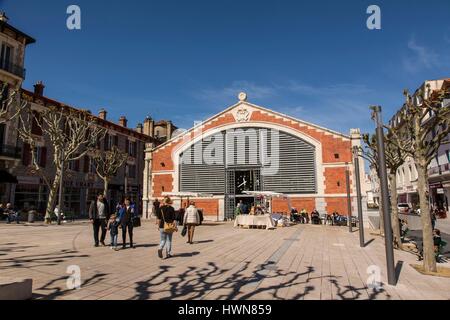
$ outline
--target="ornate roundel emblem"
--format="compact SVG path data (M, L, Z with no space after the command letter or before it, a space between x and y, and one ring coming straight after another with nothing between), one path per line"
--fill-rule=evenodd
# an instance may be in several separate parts
M250 115L249 111L248 110L244 108L241 108L237 111L236 116L236 120L239 122L245 122L249 121Z

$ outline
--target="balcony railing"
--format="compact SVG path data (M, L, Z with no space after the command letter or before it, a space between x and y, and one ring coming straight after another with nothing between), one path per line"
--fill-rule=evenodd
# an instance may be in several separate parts
M25 73L26 73L24 68L18 65L11 63L0 62L0 69L4 70L15 75L21 77L19 78L25 79Z
M0 156L17 159L20 159L21 157L21 149L17 147L8 145L0 145Z
M428 170L428 174L431 175L440 174L445 173L450 171L450 165L448 162L447 164L443 164L439 166L434 167Z

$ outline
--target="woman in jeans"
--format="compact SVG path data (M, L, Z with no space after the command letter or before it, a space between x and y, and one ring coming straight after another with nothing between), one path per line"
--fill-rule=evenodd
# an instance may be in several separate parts
M191 201L188 208L187 209L185 214L183 223L184 225L187 229L188 239L187 243L192 244L193 244L193 239L195 227L196 226L200 224L200 217L197 209L195 206L195 202Z
M160 245L158 250L158 254L159 258L163 258L163 249L166 248L166 258L172 257L172 233L168 233L164 232L164 223L171 223L175 222L176 216L174 208L172 206L172 202L170 198L166 197L163 201L163 206L158 210L157 215L157 221L156 223L160 232Z

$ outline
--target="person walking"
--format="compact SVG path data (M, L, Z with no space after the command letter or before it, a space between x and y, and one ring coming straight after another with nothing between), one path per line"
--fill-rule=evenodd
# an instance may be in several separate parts
M93 226L94 237L95 247L99 247L99 231L101 230L100 244L103 246L106 246L104 242L105 241L107 224L110 215L108 203L104 197L103 193L99 193L96 200L92 201L89 210L89 219Z
M163 259L163 249L166 248L166 258L172 257L172 238L173 232L177 231L176 224L176 217L174 208L172 206L172 202L169 197L165 197L163 201L163 205L158 212L157 219L156 223L160 232L160 245L158 250L158 254L159 258Z
M5 213L7 217L7 224L10 224L11 222L11 221L15 220L18 225L19 223L19 213L16 213L11 203L7 203L6 208L4 211L4 215Z
M155 201L153 203L153 209L154 209L153 211L155 216L159 215L158 214L158 212L160 208L160 203L158 199L159 198L155 198Z
M189 204L189 206L186 210L186 211L183 222L184 226L186 226L187 229L188 239L187 243L192 244L193 244L193 239L195 227L199 225L200 223L200 216L198 210L195 206L195 204L192 200Z
M113 249L117 251L118 232L120 220L118 218L116 214L112 214L108 222L107 229L108 230L110 231L111 243L111 249Z
M119 215L120 223L122 230L122 248L125 249L126 247L126 239L127 229L128 229L130 248L134 249L133 240L133 218L137 215L136 211L135 206L131 201L130 197L125 197L124 204L120 211Z

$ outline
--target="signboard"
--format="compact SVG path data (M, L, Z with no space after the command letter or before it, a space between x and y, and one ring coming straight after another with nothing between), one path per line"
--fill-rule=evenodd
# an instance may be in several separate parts
M437 194L444 194L444 189L443 188L440 188L436 189Z
M40 179L39 177L25 176L17 176L18 183L20 184L24 184L39 185L40 183Z

